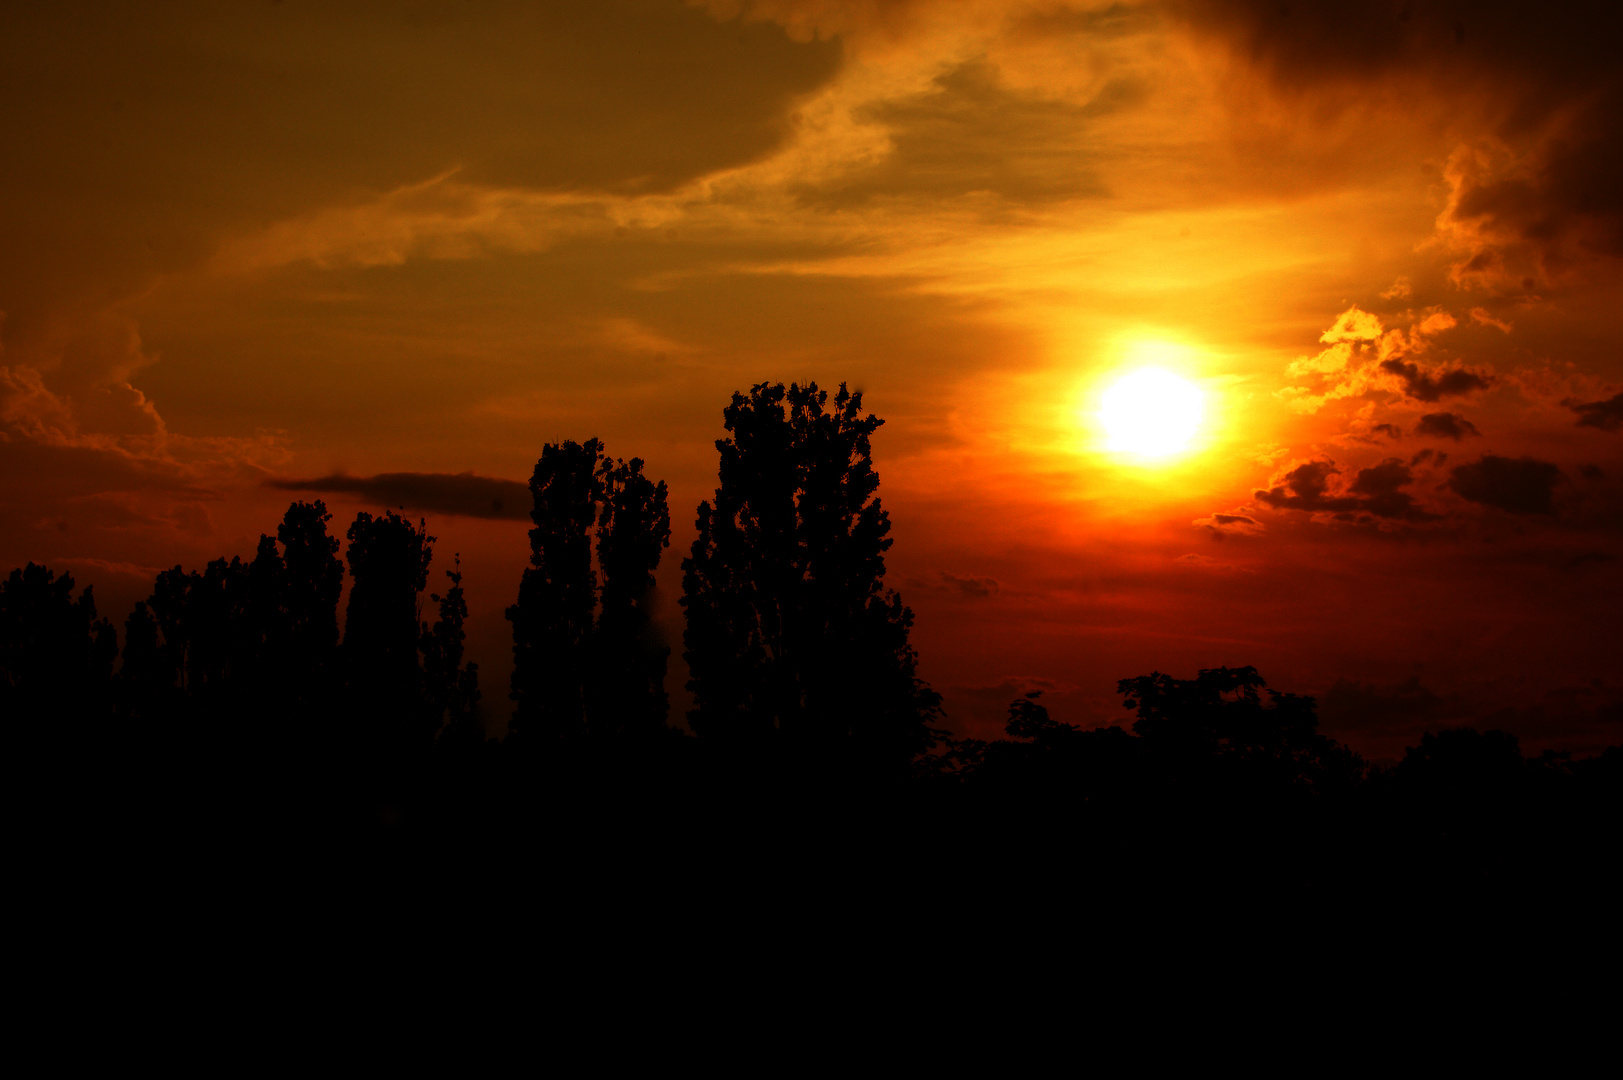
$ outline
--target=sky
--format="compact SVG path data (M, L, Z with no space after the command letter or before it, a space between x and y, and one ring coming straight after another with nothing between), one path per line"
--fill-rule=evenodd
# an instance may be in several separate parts
M0 15L0 564L43 562L94 586L101 610L120 625L159 568L252 551L292 498L325 498L340 533L357 510L404 506L438 538L435 573L461 554L491 728L505 723L509 605L527 555L524 484L545 442L594 437L670 484L674 537L660 574L660 622L680 654L679 576L698 501L712 494L723 408L733 392L762 381L848 383L886 423L873 442L894 541L887 580L913 609L921 675L942 693L953 730L993 736L1011 696L1039 689L1059 720L1122 723L1116 679L1254 664L1274 688L1317 696L1324 728L1379 761L1441 726L1503 727L1532 748L1594 749L1623 737L1623 73L1611 55L1623 18L1613 6L1363 0L1333 3L822 0L186 4L5 4ZM1184 450L1155 458L1113 448L1102 403L1115 380L1150 367L1199 390L1201 422Z

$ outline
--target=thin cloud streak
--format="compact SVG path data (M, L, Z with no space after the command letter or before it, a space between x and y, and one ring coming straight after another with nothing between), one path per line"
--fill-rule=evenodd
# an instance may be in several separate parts
M528 486L518 482L476 475L470 472L456 474L397 472L364 477L355 477L338 474L308 479L271 479L264 482L265 487L286 491L348 494L383 505L471 517L510 520L529 520L531 498Z

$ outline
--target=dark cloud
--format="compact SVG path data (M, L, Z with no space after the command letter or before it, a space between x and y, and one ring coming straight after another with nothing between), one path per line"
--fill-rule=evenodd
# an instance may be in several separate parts
M1436 517L1422 509L1402 487L1413 481L1413 475L1408 465L1395 457L1358 472L1350 485L1332 490L1332 478L1341 474L1334 461L1325 459L1304 463L1288 471L1269 489L1254 492L1257 499L1275 508L1333 513L1348 520L1362 514L1391 520L1424 521Z
M1585 464L1579 467L1579 473L1585 478L1592 481L1601 481L1604 477L1604 471L1597 465L1592 463L1590 464Z
M479 476L469 472L457 474L423 473L387 473L364 478L336 475L312 479L282 479L266 481L265 486L281 490L354 494L380 504L455 515L513 520L528 520L532 501L528 486L519 482Z
M1483 729L1509 730L1542 743L1553 739L1571 749L1594 748L1615 743L1623 724L1623 703L1617 690L1596 680L1589 685L1552 687L1544 691L1539 702L1506 707L1493 697L1479 698L1458 694L1440 695L1413 676L1400 683L1386 685L1341 678L1318 700L1320 724L1327 733L1344 740L1366 755L1399 758L1405 746L1415 745L1423 733L1463 724Z
M1074 683L1048 677L1027 675L1002 677L999 681L941 684L940 689L946 701L946 712L955 731L978 738L994 739L1003 737L1008 704L1033 691L1042 691L1041 704L1050 709L1053 719L1091 727L1101 719L1092 713L1079 686ZM1116 720L1115 714L1108 714L1108 720Z
M806 198L843 204L897 196L957 197L973 193L991 193L1018 204L1106 194L1077 135L1094 119L1140 104L1148 94L1141 84L1120 81L1107 84L1090 103L1073 105L1004 87L989 64L973 61L939 76L926 94L872 108L864 116L891 130L892 151L872 167L853 174L846 183L820 187Z
M1425 372L1415 364L1393 359L1380 362L1380 368L1403 379L1407 395L1420 401L1435 402L1446 396L1457 396L1488 387L1491 382L1488 378L1461 368L1447 371L1437 375Z
M1481 717L1476 726L1508 730L1534 742L1555 743L1562 748L1582 753L1617 744L1623 735L1623 693L1598 678L1585 685L1551 686L1536 704L1503 706Z
M1512 459L1485 454L1479 461L1455 467L1447 486L1469 501L1519 514L1554 515L1553 490L1563 477L1557 465L1527 457Z
M1402 438L1402 432L1397 426L1389 423L1376 424L1371 430L1374 432L1384 434L1394 440Z
M1249 567L1212 559L1201 554L1187 553L1177 558L1174 563L1181 567L1185 567L1212 574L1229 575L1247 575L1256 572Z
M1623 7L1585 3L1534 6L1515 0L1361 0L1279 3L1274 0L1172 0L1171 7L1237 58L1265 75L1307 118L1335 116L1335 107L1369 100L1379 86L1407 96L1419 108L1429 100L1458 114L1475 105L1487 119L1482 135L1495 147L1455 158L1447 171L1453 192L1440 224L1467 252L1454 271L1460 282L1526 290L1583 258L1623 255L1623 143L1615 137L1623 116L1623 87L1613 45L1623 34Z
M223 235L425 180L451 169L470 183L549 190L667 191L703 174L760 159L790 136L793 104L837 73L843 48L838 41L793 42L773 24L724 24L686 5L648 0L566 0L552 3L270 4L203 6L166 0L120 9L70 0L59 5L0 5L0 141L7 149L0 181L0 309L9 312L12 333L27 332L72 296L100 297L134 288L152 276L206 258Z
M200 482L196 472L170 460L136 455L115 448L66 445L44 445L14 437L9 438L0 430L0 500L36 505L64 498L90 496L110 492L165 492L192 498L219 498L219 492Z
M1447 460L1449 455L1445 452L1441 452L1428 448L1416 453L1410 460L1411 468L1430 462L1439 467Z
M1239 513L1216 513L1207 517L1194 520L1192 524L1205 528L1216 540L1222 540L1232 536L1252 536L1261 534L1265 528L1254 517Z
M1580 416L1576 426L1585 427L1593 427L1605 431L1617 431L1623 428L1623 391L1607 400L1588 403L1580 403L1569 401L1564 403Z
M1327 731L1354 733L1389 732L1418 732L1426 723L1436 721L1445 710L1443 699L1419 682L1418 677L1411 677L1403 683L1385 687L1347 679L1338 680L1320 701L1320 719Z
M994 578L988 576L960 575L941 571L931 578L911 578L905 583L908 587L927 591L954 594L977 599L989 597L1000 591L1000 583Z
M1467 436L1480 436L1478 429L1463 416L1449 412L1423 414L1415 429L1415 435L1449 438L1459 442Z
M963 576L942 572L941 577L945 585L955 589L963 595L978 598L988 597L999 591L999 582L992 577Z
M1522 115L1507 118L1506 127L1513 130L1616 81L1614 42L1623 34L1623 11L1613 4L1576 3L1536 6L1517 0L1315 0L1170 0L1168 7L1286 89L1297 92L1358 86L1375 81L1404 80L1436 90L1490 94L1521 107Z

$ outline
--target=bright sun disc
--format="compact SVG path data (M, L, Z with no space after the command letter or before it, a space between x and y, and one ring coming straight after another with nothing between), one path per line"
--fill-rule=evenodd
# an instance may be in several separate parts
M1189 382L1160 369L1146 368L1130 373L1119 380L1104 394L1101 416L1108 438L1108 449L1151 457L1163 457L1184 450L1196 432L1202 416L1203 396L1200 390Z

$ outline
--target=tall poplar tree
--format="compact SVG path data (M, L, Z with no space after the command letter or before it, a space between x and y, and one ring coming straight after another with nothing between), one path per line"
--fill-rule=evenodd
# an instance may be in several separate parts
M532 495L531 565L524 573L517 602L506 611L514 631L513 730L517 741L566 744L641 738L664 730L668 704L663 686L668 649L654 635L648 608L656 569L670 536L666 485L646 478L641 460L619 461L608 458L597 439L582 444L571 441L545 446L530 483Z
M588 716L595 738L614 740L648 739L666 730L669 705L664 683L670 650L654 631L651 604L657 567L671 535L666 483L652 481L644 474L641 458L605 463L599 468L604 490L595 543L602 577L599 614L595 634L593 685Z
M361 511L348 531L348 566L353 581L346 611L343 653L351 720L376 754L409 756L430 748L439 722L423 704L423 672L418 650L421 635L419 597L426 586L434 539L423 528L392 512L377 517Z
M699 504L696 539L684 567L685 646L696 707L689 715L696 735L739 747L780 748L811 767L830 766L898 776L932 743L931 722L939 713L939 697L915 677L916 654L908 641L913 614L883 582L890 521L879 500L869 438L884 421L862 413L861 395L841 386L829 409L828 394L814 385L762 384L734 397L723 414L730 437L717 442L721 465L714 503Z

